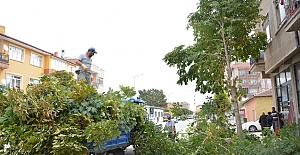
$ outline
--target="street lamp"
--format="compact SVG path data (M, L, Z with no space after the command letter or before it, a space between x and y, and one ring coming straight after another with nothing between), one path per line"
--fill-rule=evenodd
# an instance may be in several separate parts
M139 76L142 76L144 74L138 74L140 75L135 75L134 78L134 89L135 87L135 78Z

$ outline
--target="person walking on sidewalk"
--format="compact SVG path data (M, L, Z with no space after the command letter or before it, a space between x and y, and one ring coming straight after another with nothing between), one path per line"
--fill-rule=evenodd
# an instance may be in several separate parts
M272 110L271 115L273 119L273 124L272 122L273 130L277 135L278 133L279 124L278 121L278 113L275 109L275 107L272 107Z
M95 55L93 54L97 54L96 49L92 47L90 48L89 48L87 52L83 54L79 55L79 56L75 63L79 66L78 70L76 70L77 78L78 82L79 81L82 79L86 79L86 83L90 85L91 85L91 81L92 81L91 77L91 73L92 57Z
M263 131L265 126L266 128L266 117L267 117L264 112L263 112L259 119L259 122L261 126L261 128Z
M169 138L174 139L175 139L176 130L175 125L175 124L174 120L171 120L171 115L167 115L167 117L168 121L166 122L164 130L167 130L169 134L168 135Z

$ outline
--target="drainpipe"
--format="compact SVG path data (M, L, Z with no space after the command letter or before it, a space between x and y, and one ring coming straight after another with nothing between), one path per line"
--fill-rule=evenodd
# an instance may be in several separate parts
M300 48L300 44L298 31L294 31L295 35L296 45L297 48Z

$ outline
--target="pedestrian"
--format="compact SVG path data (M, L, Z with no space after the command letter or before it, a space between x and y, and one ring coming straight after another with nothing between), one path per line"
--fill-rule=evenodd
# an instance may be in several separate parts
M95 55L93 54L97 54L96 49L92 47L90 48L89 48L87 52L83 54L79 55L79 56L75 63L79 66L78 69L77 71L76 69L77 79L79 82L82 79L86 79L86 83L90 85L92 80L91 73L92 57Z
M263 131L265 126L266 128L266 117L267 117L264 112L263 112L259 119L259 122L261 126L261 128Z
M272 107L272 110L271 115L273 119L272 125L273 127L274 132L277 134L278 131L277 130L279 126L278 125L278 113L275 109L275 107Z
M273 121L273 117L270 115L273 113L269 112L268 111L268 115L266 117L266 127L270 129L271 125L272 127ZM268 131L263 135L267 136L265 135L269 135L272 133L266 133L271 131Z
M157 125L159 122L159 117L157 115Z
M165 130L169 131L168 132L168 137L174 139L175 139L176 130L175 126L175 122L172 120L171 119L171 115L167 115L167 119L168 119L165 125L164 131Z
M273 117L270 115L273 113L269 112L268 111L268 115L266 117L266 127L271 127L273 122Z

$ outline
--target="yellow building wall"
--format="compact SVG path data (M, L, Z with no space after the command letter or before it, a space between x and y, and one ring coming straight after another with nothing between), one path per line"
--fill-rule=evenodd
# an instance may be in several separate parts
M49 55L45 55L44 58L44 67L42 68L46 69L50 69L51 65L51 56Z
M11 45L12 45L21 49L23 49L24 52L23 57L23 62L11 59L9 61L9 68L0 70L0 79L6 79L6 75L7 73L19 76L23 77L22 78L22 80L20 88L24 90L26 90L26 88L29 83L30 78L39 79L40 76L44 75L45 69L51 69L51 64L52 58L53 56L47 54L43 54L39 53L27 48L25 48L16 44L11 43L5 40L1 40L2 44ZM39 55L42 56L42 67L35 66L30 64L31 54L32 53L34 53ZM76 64L75 64L65 61L66 65L66 71L68 71L68 66L72 66L74 67L74 78L76 78L75 69L76 71Z
M1 73L0 77L2 80L2 78L6 79L6 74L9 73L15 75L22 76L22 80L20 88L21 88L24 90L25 90L29 82L29 79L32 78L39 79L40 76L43 75L44 71L43 65L42 66L42 67L35 66L30 64L31 53L33 52L33 53L41 55L43 58L43 60L42 65L49 61L45 55L35 52L34 52L31 50L15 44L12 44L6 41L3 42L8 45L12 45L19 48L23 49L24 52L23 57L23 62L11 59L9 61L9 68L2 70Z
M72 72L74 76L72 77L76 79L77 77L76 73L75 72L77 66L75 65L77 64L73 64L68 62L66 66L67 66L67 69L65 70L69 71L68 68L68 66L73 66L74 70Z
M273 106L274 106L272 97L271 96L269 97L256 97L257 104L256 107L256 118L259 118L262 114L262 112L265 112L266 116L268 111L269 112L271 111Z

